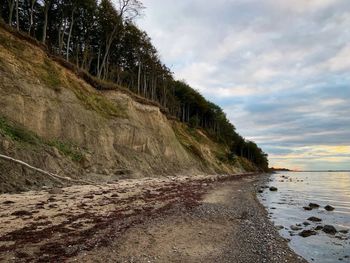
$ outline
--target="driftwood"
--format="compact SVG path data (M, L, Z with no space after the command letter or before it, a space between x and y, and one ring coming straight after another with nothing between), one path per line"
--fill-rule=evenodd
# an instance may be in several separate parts
M92 182L88 182L88 181L72 179L73 178L60 176L59 175L46 171L43 170L39 168L34 167L20 160L1 154L0 155L0 159L1 159L12 162L18 164L19 164L29 169L40 173L50 177L54 180L62 184L61 180L62 180L74 183L93 184L95 184Z

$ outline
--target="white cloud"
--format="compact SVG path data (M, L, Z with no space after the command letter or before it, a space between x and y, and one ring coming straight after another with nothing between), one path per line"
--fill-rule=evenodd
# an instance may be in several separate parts
M270 5L278 9L282 10L286 12L294 12L298 13L313 12L319 11L320 9L324 9L329 7L334 4L342 2L344 0L292 0L294 1L287 0L283 1L275 0L269 0Z

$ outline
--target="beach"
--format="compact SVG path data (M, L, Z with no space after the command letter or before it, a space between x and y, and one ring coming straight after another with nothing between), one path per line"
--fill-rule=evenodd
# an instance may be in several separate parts
M4 194L0 196L0 262L166 262L307 262L289 249L287 240L281 237L273 224L269 221L267 212L258 200L256 194L261 185L266 182L268 176L247 174L239 176L212 176L152 178L125 180L103 185L87 185L48 189L40 191L33 191L17 194Z

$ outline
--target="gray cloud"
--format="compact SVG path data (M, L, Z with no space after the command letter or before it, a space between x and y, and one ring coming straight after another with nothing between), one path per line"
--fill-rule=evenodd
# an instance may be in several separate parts
M144 0L147 15L138 22L151 36L164 62L174 71L177 78L185 80L209 99L219 104L243 136L257 141L271 156L272 164L280 164L280 159L292 153L302 154L297 150L304 146L316 147L320 145L336 146L341 145L350 145L350 54L350 2L346 0L265 0L223 0L209 1L195 0ZM318 157L300 160L296 155L294 163L290 160L286 164L294 165L311 169L327 165L331 167L350 168L349 159L341 158L333 153L334 159L316 161Z

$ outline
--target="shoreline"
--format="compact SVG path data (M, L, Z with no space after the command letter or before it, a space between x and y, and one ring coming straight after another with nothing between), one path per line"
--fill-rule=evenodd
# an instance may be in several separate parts
M240 262L307 262L289 248L286 240L282 238L268 218L267 212L256 196L257 189L268 176L247 174L232 176L211 176L156 178L146 178L138 180L123 180L117 184L94 186L76 186L60 189L28 192L14 195L4 194L0 195L0 262L34 262L58 260L69 262Z

